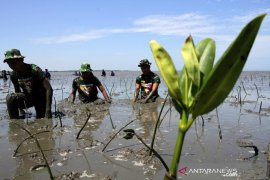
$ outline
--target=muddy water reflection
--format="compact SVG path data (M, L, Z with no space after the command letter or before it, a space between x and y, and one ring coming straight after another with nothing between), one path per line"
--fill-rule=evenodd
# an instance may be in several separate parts
M141 137L146 138L151 138L152 132L154 128L158 118L158 114L159 102L153 102L155 103L141 104L137 103L135 106L135 108L136 118L138 119L138 123L141 128L137 129L138 130Z

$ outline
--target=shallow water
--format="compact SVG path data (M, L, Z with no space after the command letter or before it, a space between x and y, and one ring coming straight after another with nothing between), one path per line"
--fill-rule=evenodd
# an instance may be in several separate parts
M141 72L131 71L115 71L116 76L101 77L101 71L95 71L94 73L106 87L113 100L111 105L89 105L70 104L67 99L71 90L71 84L74 77L72 72L51 72L52 76L51 84L54 90L54 100L53 108L65 114L61 119L54 117L50 120L45 119L35 120L33 108L28 110L32 112L32 116L24 120L8 120L5 104L5 97L7 93L13 91L13 86L8 82L1 82L0 99L0 110L1 114L0 123L0 173L2 179L49 179L50 177L46 167L42 166L44 161L34 139L25 139L30 136L20 127L28 129L32 134L39 132L37 139L50 166L53 176L57 179L142 179L163 179L166 170L157 158L148 156L148 152L144 145L135 137L128 140L124 139L125 134L122 130L111 142L103 152L101 152L105 145L116 132L130 121L135 120L126 129L133 129L149 145L151 141L155 123L158 118L164 99L167 93L167 89L164 83L160 84L159 92L161 99L156 103L144 105L140 104L133 104L131 100L134 92L135 77ZM269 141L269 130L270 124L269 119L270 107L269 103L270 93L270 72L244 72L240 79L224 103L219 106L217 110L203 116L205 126L202 126L202 117L198 118L186 135L179 169L186 168L187 176L179 173L177 179L267 179L266 173L267 163L266 154ZM164 119L157 133L154 148L162 157L169 167L172 156L177 133L179 115L167 101L161 116ZM253 148L241 147L241 145L255 145L259 150L258 156L246 159L254 154ZM87 119L88 122L77 140L76 137ZM222 139L219 134L218 123L220 123ZM23 142L14 157L14 151ZM241 94L241 106L239 102L239 94ZM231 175L226 172L237 172ZM88 113L92 114L88 120Z

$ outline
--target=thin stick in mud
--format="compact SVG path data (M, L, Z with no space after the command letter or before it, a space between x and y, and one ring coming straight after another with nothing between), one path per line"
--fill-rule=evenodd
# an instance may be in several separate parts
M86 120L84 124L78 133L76 137L76 139L79 139L79 137L82 131L86 125L89 120L91 116L91 112L89 112L89 113Z
M19 149L23 143L24 142L29 139L32 138L34 138L32 137L42 133L51 132L47 130L45 131L40 132L30 135L22 141L21 142L14 151L13 157L16 157L16 153L17 154Z
M156 133L160 119L161 115L167 100L167 98L169 94L167 93L166 97L163 104L158 117L157 122L156 122L154 131L152 139L150 152L149 155L152 155L152 150L154 145L154 141L155 139Z
M123 129L136 120L137 119L134 119L132 120L125 125L121 128L120 127L119 131L114 134L114 135L104 147L102 150L103 153L107 147L110 143L117 135L117 134L123 130Z
M49 176L50 174L50 179L53 180L54 180L54 178L48 162L42 149L40 143L39 145L39 141L38 141L36 136L30 133L30 131L29 131L25 128L19 124L14 122L13 123L18 126L22 129L34 139L38 148L39 149L41 154L42 154L43 160L44 160L48 170Z

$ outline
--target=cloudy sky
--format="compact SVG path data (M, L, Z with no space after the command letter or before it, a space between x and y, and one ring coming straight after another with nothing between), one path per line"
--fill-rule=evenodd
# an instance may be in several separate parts
M95 1L85 0L48 0L44 1L38 0L14 1L1 1L0 23L1 21L0 42L1 59L4 59L4 52L9 49L14 48L20 49L25 58L25 63L33 63L50 70L72 70L79 69L81 63L89 62L94 70L106 69L111 70L139 70L137 66L140 59L147 58L153 62L152 69L157 71L149 45L149 40L154 39L162 44L171 55L178 70L182 68L183 62L180 52L183 43L187 36L192 35L195 43L205 38L210 37L216 41L217 51L216 59L218 59L247 22L261 13L269 13L264 20L244 70L270 70L270 0L190 0L186 1L176 0L138 0L134 1L124 0L99 0ZM0 68L10 70L6 64L1 63Z

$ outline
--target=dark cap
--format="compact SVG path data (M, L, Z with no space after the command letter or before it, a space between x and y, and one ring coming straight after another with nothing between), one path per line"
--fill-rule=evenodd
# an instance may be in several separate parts
M142 59L139 64L138 67L145 66L149 66L152 64L147 60L149 59Z

